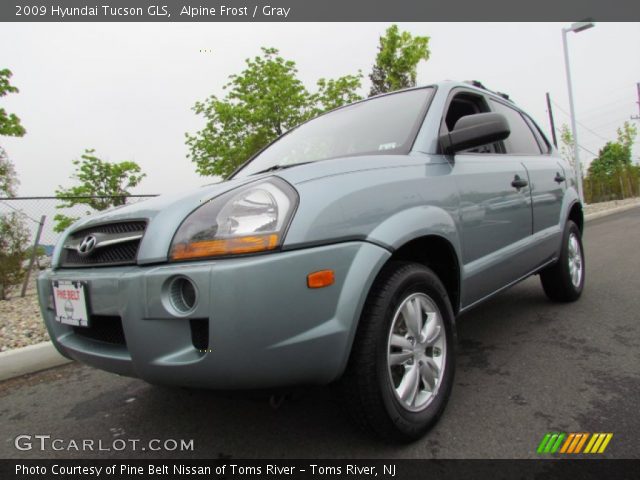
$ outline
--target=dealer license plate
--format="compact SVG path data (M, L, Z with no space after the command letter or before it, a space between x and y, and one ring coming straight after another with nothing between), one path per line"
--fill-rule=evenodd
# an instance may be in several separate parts
M60 323L74 326L89 327L89 321L87 304L86 283L77 281L53 281L52 283L55 308L55 319Z

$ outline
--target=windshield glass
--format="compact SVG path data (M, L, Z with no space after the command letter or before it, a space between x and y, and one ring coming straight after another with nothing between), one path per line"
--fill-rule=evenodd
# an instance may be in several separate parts
M279 139L263 151L233 176L237 178L243 177L267 170L331 158L356 155L390 153L407 153L416 134L426 104L433 92L433 88L423 88L385 96L354 104L326 114L301 125Z

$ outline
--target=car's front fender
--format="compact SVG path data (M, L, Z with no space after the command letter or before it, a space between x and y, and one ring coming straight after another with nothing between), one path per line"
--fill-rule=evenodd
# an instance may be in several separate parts
M409 242L418 238L433 235L443 238L451 244L460 259L460 241L455 221L451 213L439 207L424 205L399 212L378 225L368 236L368 240L392 250L398 249Z

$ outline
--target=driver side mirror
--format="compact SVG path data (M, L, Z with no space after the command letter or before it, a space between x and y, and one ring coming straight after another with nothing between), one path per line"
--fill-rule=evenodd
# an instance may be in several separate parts
M464 116L458 119L452 131L439 137L440 143L445 154L453 154L457 152L497 142L506 139L510 134L510 130L508 122L505 116L499 113L481 113Z

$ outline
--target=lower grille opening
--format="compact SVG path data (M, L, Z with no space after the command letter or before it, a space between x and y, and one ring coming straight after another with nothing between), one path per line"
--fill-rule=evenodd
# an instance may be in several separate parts
M191 338L194 348L200 351L207 351L209 348L209 319L190 319Z
M91 315L89 321L90 327L73 327L75 334L89 339L115 345L119 345L126 346L126 343L121 318L118 316Z

